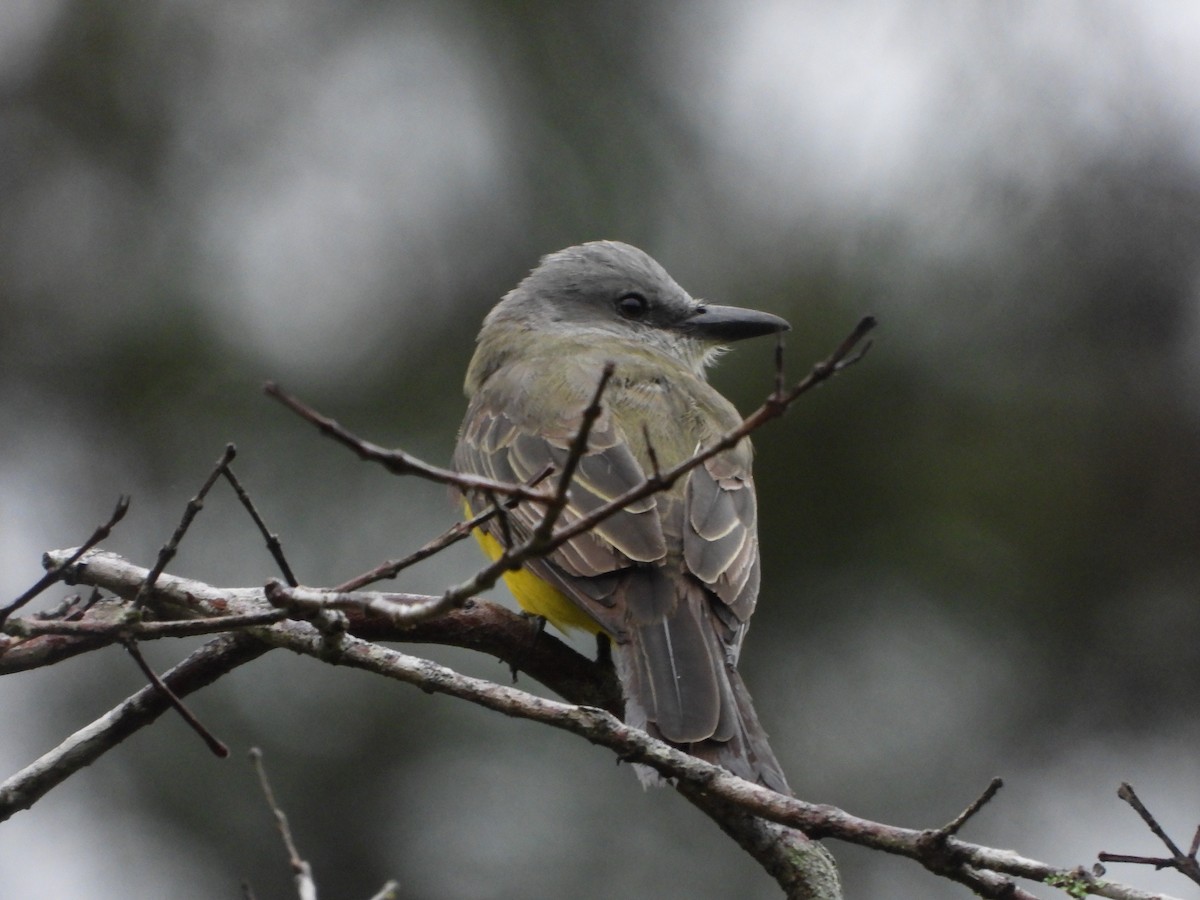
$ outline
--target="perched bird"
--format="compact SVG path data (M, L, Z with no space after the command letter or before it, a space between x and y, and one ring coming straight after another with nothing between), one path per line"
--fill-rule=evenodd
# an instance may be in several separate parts
M598 240L550 254L486 315L464 383L469 402L453 460L460 472L520 483L553 466L559 472L607 363L615 365L585 452L579 462L558 527L575 522L607 501L642 483L656 465L665 472L741 423L734 406L705 381L705 368L729 342L787 330L787 321L766 313L693 300L649 255L625 243ZM626 722L742 777L781 792L790 792L736 666L759 589L760 573L751 445L747 439L694 469L665 492L642 499L505 578L521 607L565 630L582 629L608 637L624 694ZM500 523L494 516L476 533L485 550L496 559L506 542L528 539L545 507L522 501ZM487 502L482 496L466 496L467 510L481 511Z

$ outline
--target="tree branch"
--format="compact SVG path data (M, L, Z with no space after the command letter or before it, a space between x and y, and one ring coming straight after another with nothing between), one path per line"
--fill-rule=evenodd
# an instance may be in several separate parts
M168 541L160 550L154 566L148 572L144 582L132 599L131 605L134 610L140 610L149 592L153 589L155 581L176 553L179 545L195 517L203 507L204 500L221 473L236 456L236 447L231 443L226 445L224 452L195 496L189 500L179 524Z
M497 604L478 599L442 617L400 629L388 619L370 615L362 597L410 597L418 602L438 599L423 595L378 595L364 591L345 596L359 599L345 606L350 633L368 640L442 644L487 653L574 702L622 712L621 690L610 667L596 664L550 634L531 631L529 620ZM0 653L0 674L35 668L115 642L128 635L144 640L219 632L276 622L290 615L287 610L269 608L262 588L218 588L164 573L147 598L147 607L158 617L173 621L129 622L121 605L110 602L99 605L81 621L63 623L14 618L5 627L10 634L34 635ZM133 597L148 571L108 551L94 550L65 572L66 577L96 586L126 599ZM54 567L74 555L72 549L46 552L43 565ZM302 608L301 617L312 614Z
M0 609L0 628L4 625L10 615L25 605L53 584L61 579L66 569L75 563L82 555L108 537L112 530L126 515L130 502L129 497L122 495L118 500L113 512L108 520L96 529L86 542L77 549L72 558L65 560L59 565L49 569L41 579L10 603Z
M1171 868L1176 870L1194 882L1200 883L1200 861L1196 858L1200 847L1200 827L1196 832L1188 852L1184 853L1180 848L1166 833L1155 817L1142 802L1129 783L1122 783L1118 790L1118 796L1132 807L1151 831L1166 847L1170 853L1170 857L1152 857L1102 852L1097 856L1101 862L1112 862L1149 865L1157 869Z
M64 742L0 784L0 821L4 821L16 812L28 808L49 791L80 769L90 764L139 729L151 723L172 707L164 694L153 685L147 685L99 719L72 735ZM194 652L163 676L163 680L177 696L184 696L210 684L233 669L258 657L271 648L247 634L228 634L216 638Z
M276 800L265 769L262 751L255 747L250 749L250 758L255 769L261 790L274 818L288 857L289 865L292 870L300 900L317 900L317 891L310 863L301 857L291 831L287 816Z
M266 382L264 392L318 428L321 433L350 449L361 459L379 464L393 474L418 476L432 481L457 487L462 490L480 490L539 503L548 503L552 497L549 493L528 487L460 473L428 464L402 450L389 450L357 437L334 420L321 414L286 392L275 382Z
M947 832L964 816L933 832L898 827L863 819L834 807L807 803L743 780L628 726L608 711L541 698L518 689L463 675L449 668L340 632L328 637L306 622L287 621L246 629L258 641L335 664L358 668L414 685L428 692L445 694L509 715L572 732L595 744L609 748L624 761L648 765L677 785L677 789L746 846L756 840L769 842L770 829L747 830L739 824L740 817L754 817L804 832L812 839L833 838L912 859L931 871L968 885L983 897L1030 898L1011 878L1023 878L1117 900L1170 900L1162 896L1100 879L1078 868L1056 867L1012 852L966 842ZM217 598L242 614L249 611L244 604L264 603L263 593L256 589L221 589L163 574L153 590L163 604L185 608L198 605L207 615ZM146 571L109 552L92 551L77 564L73 575L80 580L124 595L136 590ZM788 874L796 875L796 864L783 864L785 854L774 850L772 873L783 887ZM817 851L806 850L805 864L821 869ZM48 563L69 557L70 550L48 553ZM977 801L966 810L970 814L983 803ZM178 594L167 604L166 593Z

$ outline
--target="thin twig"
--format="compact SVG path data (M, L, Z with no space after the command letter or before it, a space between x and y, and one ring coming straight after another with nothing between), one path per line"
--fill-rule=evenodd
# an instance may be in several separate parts
M499 528L504 546L510 546L513 541L512 536L511 521L507 508L498 501L494 492L485 491L484 495L488 503L487 508L493 511Z
M58 746L0 784L0 821L4 821L20 810L29 808L49 791L120 743L129 736L154 721L171 707L163 693L152 685L147 685L91 724L76 732ZM182 697L210 684L233 669L263 654L271 647L248 634L226 634L211 640L165 674L162 679L176 695Z
M380 581L394 578L403 570L438 553L470 535L472 529L486 521L496 514L496 508L492 507L468 520L456 523L436 538L428 542L416 551L399 560L385 562L374 569L338 585L334 590L346 592L358 590L367 585Z
M97 589L93 589L86 603L80 594L69 595L61 600L56 606L47 609L34 612L31 617L33 621L41 622L50 621L72 621L77 619L98 600L100 593ZM14 630L12 621L4 623L2 627L6 633L17 634L20 630Z
M1165 832L1155 818L1140 800L1131 785L1122 782L1118 790L1118 797L1125 801L1138 813L1152 833L1158 837L1175 857L1183 857L1184 855L1182 851Z
M1166 858L1112 853L1102 851L1098 855L1099 861L1147 865L1160 869L1170 868L1176 870L1194 882L1200 884L1200 862L1197 858L1197 853L1200 848L1200 828L1193 839L1189 852L1185 854L1166 833L1155 817L1142 802L1129 783L1121 783L1117 795L1134 809L1153 834L1159 838L1172 855Z
M201 738L217 758L228 758L229 748L213 735L183 703L181 699L164 683L149 665L134 640L124 640L122 644L154 688L160 692L168 702L183 719Z
M983 793L957 816L938 831L947 835L954 835L989 802L991 801L1003 786L1003 780L996 776L991 781Z
M109 536L112 530L125 516L129 508L130 498L122 494L118 500L113 512L107 521L96 529L84 544L77 549L73 557L46 572L37 582L8 605L0 609L0 628L11 614L21 608L53 584L60 580L65 572L87 552Z
M266 801L275 819L277 827L289 858L289 864L294 874L300 900L317 900L317 891L310 864L301 857L292 835L286 814L277 802L267 776L264 764L262 751L255 746L248 751Z
M436 554L469 536L474 529L519 503L519 498L509 496L497 506L492 505L468 519L456 523L440 535L402 559L388 561L333 588L336 592L351 592L376 582L395 578L403 570ZM538 475L526 482L527 486L534 487L554 472L553 466L547 466Z
M571 482L582 458L586 453L591 432L603 409L600 401L615 370L615 364L610 361L605 363L590 402L583 412L580 424L568 448L568 452L558 477L553 498L544 511L541 519L530 537L530 543L536 545L549 539L556 524L567 504Z
M332 419L324 416L286 392L274 382L264 384L264 392L313 425L322 433L350 449L362 459L378 463L392 473L402 475L417 475L432 481L453 486L464 492L490 490L500 495L511 496L537 503L549 503L551 495L520 485L455 472L428 464L400 450L390 450L359 438Z
M236 495L252 519L266 543L268 550L277 564L284 579L289 585L296 586L298 582L284 554L280 540L277 534L270 531L249 495L229 465L225 465L221 471L234 490Z
M649 460L651 472L651 476L655 478L661 478L661 468L656 448L655 448L651 439L648 422L643 421L642 426L643 438L646 449L647 456Z
M919 840L919 848L927 861L927 867L932 869L936 865L936 872L969 887L981 897L1000 897L1012 900L1036 899L1008 879L983 871L949 851L949 843L959 830L992 799L1003 785L1001 778L993 778L983 793L952 820L939 828L924 831Z
M169 540L160 551L155 564L151 569L144 584L132 601L131 608L138 611L144 605L146 597L153 588L156 580L176 553L179 545L195 517L203 507L204 500L223 470L236 456L235 444L229 443L195 497L188 502L180 522Z

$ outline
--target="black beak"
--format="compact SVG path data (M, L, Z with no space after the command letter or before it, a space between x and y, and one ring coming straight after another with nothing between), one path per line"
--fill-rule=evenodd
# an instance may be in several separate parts
M732 342L754 337L790 330L790 324L782 318L768 313L743 308L705 304L701 306L678 327L682 332L716 342Z

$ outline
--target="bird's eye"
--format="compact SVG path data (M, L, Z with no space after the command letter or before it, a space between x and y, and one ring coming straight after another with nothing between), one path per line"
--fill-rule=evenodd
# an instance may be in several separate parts
M641 319L649 309L649 304L645 297L637 293L627 293L619 298L616 303L616 307L619 314L626 319Z

